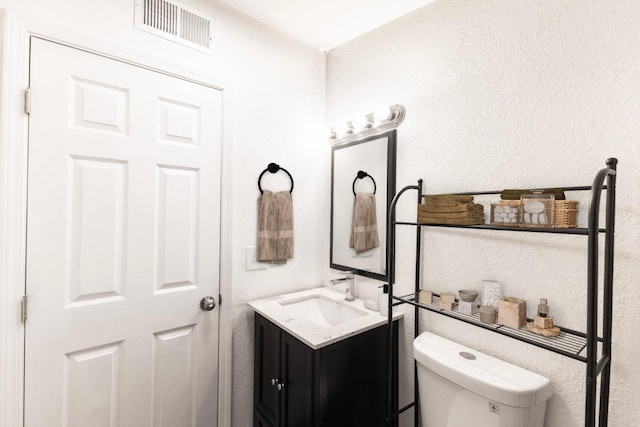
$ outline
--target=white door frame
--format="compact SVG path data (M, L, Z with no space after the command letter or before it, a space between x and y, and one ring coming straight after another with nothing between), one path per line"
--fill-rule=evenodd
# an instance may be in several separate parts
M231 107L230 84L197 71L53 26L10 10L0 10L0 32L2 39L2 55L0 61L0 295L0 427L22 426L24 402L24 328L20 319L20 302L25 289L27 189L28 133L28 117L24 109L24 91L28 87L29 71L29 39L34 36L173 76L223 91L223 116L221 194L220 265L220 293L223 299L220 305L219 338L218 426L231 426L231 352L232 348L231 263L231 164L230 151Z

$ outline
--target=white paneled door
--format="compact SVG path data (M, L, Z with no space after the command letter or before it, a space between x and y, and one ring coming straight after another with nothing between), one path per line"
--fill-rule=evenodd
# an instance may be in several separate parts
M35 38L31 41L29 148L26 291L29 297L29 317L26 325L25 354L25 426L30 427L156 427L216 426L217 417L219 309L205 310L199 305L205 296L219 296L220 178L222 120L222 92L216 89L62 45Z

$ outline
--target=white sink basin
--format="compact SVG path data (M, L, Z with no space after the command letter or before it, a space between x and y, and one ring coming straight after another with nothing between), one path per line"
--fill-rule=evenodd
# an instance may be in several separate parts
M388 318L383 316L377 311L372 311L365 308L363 300L348 301L344 300L344 293L324 287L311 289L255 300L248 303L255 311L269 320L313 349L317 349L388 323ZM397 319L402 317L401 312L395 312L392 318Z
M322 295L311 295L304 297L296 298L278 302L292 316L305 318L321 326L332 326L367 315L368 313L363 310L358 309Z

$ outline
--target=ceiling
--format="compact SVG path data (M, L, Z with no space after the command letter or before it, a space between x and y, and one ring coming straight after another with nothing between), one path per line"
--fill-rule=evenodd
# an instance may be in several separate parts
M325 51L329 50L434 1L434 0L282 0L221 0L224 2L306 43Z

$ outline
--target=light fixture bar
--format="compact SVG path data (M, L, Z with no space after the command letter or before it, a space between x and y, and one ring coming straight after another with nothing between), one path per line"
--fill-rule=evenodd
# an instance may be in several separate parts
M384 106L377 109L376 112L361 116L349 122L336 124L330 131L330 141L334 144L340 144L352 141L363 137L377 134L389 129L398 127L405 118L406 110L402 105L396 104L388 107Z

